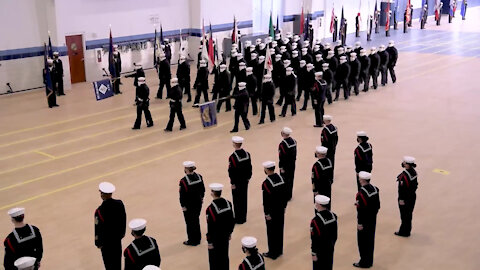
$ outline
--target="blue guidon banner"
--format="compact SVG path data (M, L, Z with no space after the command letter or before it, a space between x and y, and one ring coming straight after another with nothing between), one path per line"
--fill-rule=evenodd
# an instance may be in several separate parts
M99 81L93 82L94 90L96 98L97 101L108 98L114 95L111 82L110 79L105 79Z
M216 103L215 101L211 101L206 103L200 104L200 112L202 123L204 127L208 127L212 126L217 125L216 108Z

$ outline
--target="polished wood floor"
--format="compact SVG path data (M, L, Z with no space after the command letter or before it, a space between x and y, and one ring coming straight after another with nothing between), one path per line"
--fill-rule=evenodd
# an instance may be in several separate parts
M5 236L11 231L12 226L6 212L11 207L26 206L26 221L39 227L43 235L45 251L41 269L102 269L101 255L94 245L93 232L93 212L101 202L97 186L100 181L110 181L118 187L114 197L124 200L129 219L140 217L148 219L147 234L156 238L159 244L162 258L162 269L208 269L207 246L186 247L181 244L186 238L183 216L178 201L178 181L183 175L182 160L194 160L207 185L213 182L228 183L227 159L232 150L229 131L233 125L233 113L221 112L217 127L202 129L198 110L183 102L188 129L180 131L176 121L173 133L164 133L169 111L167 101L151 99L151 110L156 126L135 131L131 130L135 118L134 91L131 79L123 79L123 94L100 102L95 101L91 83L77 84L63 97L58 98L59 108L47 109L43 90L0 97L0 211L5 215L0 220L0 235ZM334 124L338 127L340 139L337 151L335 181L333 188L333 210L339 216L339 235L335 252L335 269L352 269L352 263L358 260L356 236L356 211L353 204L356 191L353 156L357 129L368 131L374 151L374 166L372 183L380 188L382 206L378 216L374 269L480 269L478 246L480 219L477 208L480 204L478 175L475 170L480 152L478 141L480 112L479 106L480 94L476 70L480 70L480 52L472 56L433 54L426 49L419 52L401 51L397 69L398 82L326 106L326 112L334 116ZM298 141L298 157L293 200L287 208L284 255L276 261L266 260L267 269L311 269L309 225L313 212L310 178L314 147L319 144L321 129L313 128L313 110L306 111L258 127L258 116L250 116L252 129L244 132L242 124L238 135L245 137L245 148L252 154L254 171L249 192L248 222L235 228L230 247L230 265L234 270L244 257L240 248L240 238L249 234L258 238L260 251L266 251L266 236L260 185L264 178L261 162L276 159L281 127L288 126L294 130L292 136ZM406 239L393 236L400 223L396 197L396 176L401 170L400 163L403 155L415 156L418 162L419 184L417 204L414 215L412 236ZM460 44L463 29L480 34L478 22L473 20L480 15L480 10L472 7L467 21L456 20L449 26L445 17L440 29L447 32L455 31ZM154 71L149 71L147 77L153 99L158 83ZM123 242L124 248L132 239L128 232ZM203 235L206 228L203 212L201 219ZM225 195L229 200L232 194L227 187ZM435 45L426 38L424 44ZM211 201L207 191L206 204ZM276 115L281 111L276 105ZM429 29L437 29L429 24Z

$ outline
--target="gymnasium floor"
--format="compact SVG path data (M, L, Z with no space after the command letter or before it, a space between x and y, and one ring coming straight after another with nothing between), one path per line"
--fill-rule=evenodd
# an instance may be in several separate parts
M382 207L378 216L374 269L480 269L478 246L480 219L478 212L480 185L475 173L480 147L476 140L480 131L479 88L476 77L480 66L480 27L478 21L480 8L469 8L467 20L463 22L458 16L451 25L445 16L439 28L430 17L427 30L419 31L418 19L408 34L391 30L400 52L397 68L398 83L382 87L326 106L326 113L333 115L340 136L336 160L335 182L333 186L333 210L339 216L339 234L335 255L335 269L352 269L352 263L358 260L356 236L356 210L353 204L356 191L353 156L357 130L367 130L374 149L374 166L372 183L380 188ZM39 227L43 235L45 251L41 269L102 269L101 252L94 246L93 215L95 209L101 202L98 191L98 182L109 181L118 187L114 197L122 199L126 206L128 219L140 217L148 219L147 234L157 239L162 257L162 269L208 269L207 246L187 247L181 244L186 238L183 216L178 201L178 181L183 175L182 160L194 160L207 185L213 182L228 183L227 159L232 150L229 131L233 125L233 114L221 112L217 127L202 129L198 110L183 102L188 129L180 131L176 121L173 133L163 133L168 117L168 101L154 99L158 81L154 72L149 70L146 81L151 90L151 109L155 124L153 128L132 131L135 114L133 80L123 79L123 94L100 102L95 101L91 83L76 84L64 97L57 98L60 108L48 109L43 90L0 96L0 214L0 235L5 236L11 231L12 225L5 211L14 206L26 206L26 221ZM258 127L258 116L249 116L253 126L249 132L242 127L238 135L245 137L245 147L252 155L254 173L250 184L248 222L235 228L230 247L230 267L235 270L243 257L240 240L245 234L258 237L260 251L266 251L266 235L260 184L265 178L261 164L265 160L276 160L281 127L288 126L294 130L292 136L299 142L294 198L287 208L284 255L275 261L266 260L267 269L311 269L309 222L313 214L310 178L314 147L320 143L320 129L313 129L313 109ZM417 157L419 178L418 200L414 215L412 236L406 239L393 236L400 223L395 182L403 154ZM387 44L389 38L382 32L373 36L372 45ZM205 214L201 213L202 235L206 233ZM128 231L122 247L129 245L132 239ZM212 201L207 191L204 208ZM231 200L231 193L227 185L225 196ZM362 39L363 47L367 47L364 33ZM277 116L280 108L275 106Z

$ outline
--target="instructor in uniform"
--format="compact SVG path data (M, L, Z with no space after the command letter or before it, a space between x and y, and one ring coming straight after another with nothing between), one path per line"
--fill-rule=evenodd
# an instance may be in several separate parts
M242 147L244 140L244 138L237 136L232 136L232 143L235 150L230 156L228 160L229 164L228 172L232 189L232 195L235 214L235 223L242 224L246 222L247 218L248 186L252 173L251 157L249 152L245 151Z

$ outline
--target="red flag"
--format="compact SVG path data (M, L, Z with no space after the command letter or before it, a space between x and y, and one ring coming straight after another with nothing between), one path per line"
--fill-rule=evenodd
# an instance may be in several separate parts
M232 44L235 43L239 42L237 40L237 25L235 16L234 15L234 19L233 26L232 35L231 40L232 38Z
M410 0L408 0L406 10L406 18L407 22L410 22L411 18L411 13L410 15L411 8L410 10L411 4Z
M387 5L385 12L386 12L386 20L385 31L388 31L390 27L390 2L388 2Z
M333 33L334 29L334 16L335 18L334 8L332 8L332 13L330 27L330 33Z
M210 22L209 31L210 33L208 45L208 57L209 67L210 73L213 69L215 61L214 56L214 51L213 40L211 24Z
M304 30L304 22L305 18L304 17L304 12L303 7L302 5L302 10L300 20L300 26L299 35L302 35Z

